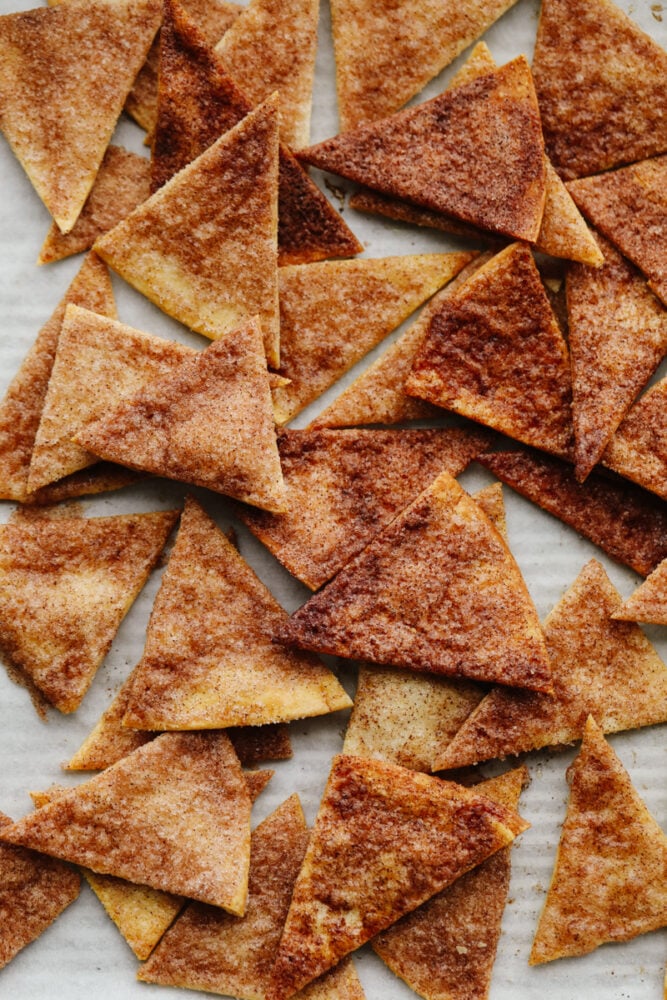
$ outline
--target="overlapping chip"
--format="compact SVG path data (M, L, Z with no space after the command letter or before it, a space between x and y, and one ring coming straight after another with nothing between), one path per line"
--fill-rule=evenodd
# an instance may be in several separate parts
M618 620L642 622L660 624L667 624L667 562L663 560L647 578L615 612L612 617Z
M628 479L663 498L667 499L667 452L665 446L665 400L667 396L667 378L663 378L648 389L631 408L611 439L602 456L602 463Z

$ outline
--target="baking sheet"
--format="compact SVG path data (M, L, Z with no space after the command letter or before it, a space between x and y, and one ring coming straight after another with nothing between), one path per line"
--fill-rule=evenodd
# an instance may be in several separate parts
M605 946L588 956L529 969L526 959L551 872L567 797L565 771L575 751L531 753L527 759L532 782L523 795L521 812L533 824L514 846L512 883L491 991L492 1000L521 1000L539 995L546 1000L594 995L612 1000L659 1000L667 951L667 931L654 932L626 944ZM54 782L76 784L82 777L61 772L60 765L76 750L141 655L148 617L159 582L160 571L154 574L130 612L78 713L64 718L53 711L45 723L38 718L27 695L0 671L0 809L16 818L32 809L28 790L45 788ZM48 997L54 1000L89 1000L89 996L121 996L126 1000L154 996L175 997L198 994L135 982L137 960L85 884L80 897L39 940L20 953L0 974L0 995L26 1000ZM0 343L0 393L5 390L42 324L47 320L81 264L81 256L40 268L34 263L51 220L4 140L0 140L0 297L2 324ZM630 594L640 579L568 528L505 489L510 542L541 617L547 614L590 557L599 558L624 597ZM254 807L253 823L259 822L294 790L299 792L309 823L314 819L332 755L341 750L346 713L292 724L294 758L274 764L275 776ZM667 825L667 730L661 726L609 738L657 821ZM456 242L444 235L367 217L346 208L343 215L364 244L367 257L458 249ZM181 502L185 489L176 483L150 482L118 493L84 500L81 507L91 516L170 507ZM499 64L522 52L531 58L538 13L536 0L521 0L484 37ZM170 320L119 279L113 277L120 320L142 329L202 348L203 340ZM323 4L311 141L337 133L328 7ZM237 523L241 552L289 611L300 605L309 594ZM367 947L357 953L357 967L369 1000L407 1000L415 994L389 972ZM667 12L651 0L620 5L663 46L667 44ZM387 343L293 422L293 427L305 426ZM146 155L141 129L123 118L114 140ZM223 498L194 490L222 527L235 523ZM460 478L471 492L492 481L490 474L474 466ZM425 90L425 97L436 95L463 61L462 56ZM646 629L664 658L667 654L666 629ZM28 0L0 0L1 14L35 5ZM354 669L339 661L341 677L352 694L354 687ZM7 520L13 505L0 502L0 520ZM339 209L341 195L325 187Z

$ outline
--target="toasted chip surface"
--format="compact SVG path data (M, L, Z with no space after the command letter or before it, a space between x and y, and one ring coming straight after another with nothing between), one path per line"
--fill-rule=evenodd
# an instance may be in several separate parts
M611 439L602 456L603 464L643 487L663 498L667 498L667 449L665 443L666 426L665 421L665 399L667 395L667 378L663 378L644 393L631 408Z
M613 617L619 620L663 624L667 624L667 563L663 560L623 604L614 613Z
M181 897L145 886L141 886L113 876L97 874L87 870L83 873L89 885L138 959L145 960L184 906L185 900Z

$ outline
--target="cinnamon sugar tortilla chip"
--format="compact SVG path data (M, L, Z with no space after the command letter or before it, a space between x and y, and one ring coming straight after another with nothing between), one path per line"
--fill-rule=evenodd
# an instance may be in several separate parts
M654 293L667 305L667 190L667 156L661 156L594 177L583 178L568 185L571 195L584 213L591 219L595 226L644 272Z
M82 429L76 439L79 444L103 458L160 475L208 488L275 512L284 511L285 491L276 441L272 402L260 329L254 318L202 351L184 360L175 373L158 378L101 418Z
M435 752L435 770L457 768L481 761L545 747L570 743L581 738L586 719L591 714L604 732L615 732L667 721L667 669L650 643L635 624L611 620L621 605L621 599L600 563L591 559L543 624L553 677L554 693L548 696L535 692L513 692L498 688L491 691L464 723L452 741Z
M334 761L305 857L294 890L266 1000L285 1000L350 952L515 838L526 826L515 813L459 786L397 766L350 755L339 755Z
M89 0L82 18L80 4L67 4L54 8L40 8L0 17L0 93L2 97L1 128L40 197L63 233L71 230L89 194L126 97L159 26L160 8L159 0Z
M39 489L27 496L24 502L35 507L69 501L82 496L94 495L117 490L137 482L145 477L140 473L124 468L113 463L97 462L94 466L74 473Z
M287 491L286 514L274 514L246 509L238 511L241 519L291 573L314 591L325 583L444 470L456 477L487 446L488 438L483 432L475 433L457 429L411 430L307 430L285 431L280 434L278 444Z
M444 473L387 527L322 590L297 611L277 635L280 639L300 647L433 673L550 691L550 675L544 642L537 616L520 573L505 543L481 509L448 474Z
M215 49L228 71L254 104L264 101L276 90L280 96L280 138L289 148L298 149L308 144L317 39L319 0L251 0L248 5L220 40Z
M277 208L278 158L277 113L275 100L269 100L223 136L115 227L96 241L95 249L109 265L168 314L213 340L219 338L256 313L260 318L269 364L278 365Z
M42 328L8 389L0 407L0 498L21 501L28 500L28 477L31 458L67 304L71 303L86 307L106 316L115 317L116 313L112 287L106 266L93 254L89 254L85 259L80 269L51 317Z
M0 968L4 967L21 949L33 941L77 898L80 888L80 877L76 871L63 863L20 847L0 843L0 913L2 917L0 924ZM13 822L0 812L0 833Z
M667 150L667 96L664 85L667 68L667 53L610 0L545 0L542 5L533 62L533 71L548 154L559 174L566 179L593 174L624 163L645 158Z
M623 604L611 615L615 619L625 621L667 624L667 561L663 560Z
M663 378L646 391L631 408L611 439L602 456L603 464L648 490L667 500L667 448L666 441L667 423L665 415L665 400L667 396L667 378Z
M109 874L163 891L198 899L242 915L245 909L250 841L250 799L240 766L226 734L220 733L165 733L91 779L67 791L42 808L0 832L0 838L78 863L100 874Z
M525 449L520 451L501 452L479 456L477 460L505 483L592 541L611 556L643 575L648 575L667 554L667 513L663 503L629 483L592 473L583 485L577 481L572 467L554 458Z
M534 241L539 233L546 194L546 175L543 143L535 94L529 67L524 56L422 104L405 110L374 123L367 124L299 152L299 159L380 191L453 216L465 222L518 239Z
M605 942L624 941L667 924L667 900L663 875L667 862L667 838L640 798L626 771L591 717L587 722L581 752L568 771L570 795L552 879L534 940L529 962L533 965L568 956L586 954Z
M350 700L331 672L313 656L290 651L272 642L273 634L288 616L196 500L187 498L178 535L151 614L143 656L134 673L123 725L142 730L217 729L229 726L261 725L328 713L352 705Z
M270 724L259 727L233 727L228 730L229 737L241 762L245 766L250 766L264 760L283 760L292 758L292 750L289 727L285 724Z
M5 524L0 529L0 646L6 659L26 673L54 706L64 713L77 709L112 641L123 618L146 581L179 514L175 510L155 513L93 518L49 518Z
M285 267L279 270L281 345L281 373L291 379L291 384L274 394L277 423L285 423L330 386L436 291L458 273L472 258L471 253L450 253L321 262L316 264Z
M570 454L572 437L570 362L566 345L546 295L529 247L515 242L494 257L445 300L433 316L405 387L408 393L478 421L524 442L562 456Z

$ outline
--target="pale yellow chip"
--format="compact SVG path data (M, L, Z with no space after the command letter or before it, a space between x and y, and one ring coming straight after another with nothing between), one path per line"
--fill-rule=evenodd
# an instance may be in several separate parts
M279 362L279 327L277 265L278 137L276 100L270 99L223 136L114 228L95 242L95 249L112 268L167 313L208 338L216 339L252 316L259 315L269 364L276 367Z
M195 499L187 499L179 532L154 605L142 659L135 671L123 725L142 730L217 729L232 726L255 726L324 714L351 706L350 700L332 673L314 656L289 650L272 642L274 634L288 616Z
M289 148L299 149L309 142L311 108L317 39L319 0L252 0L220 40L215 50L231 75L248 96L253 104L259 104L277 90L280 97L280 138Z
M2 108L0 127L41 198L62 232L70 232L89 194L128 93L158 29L161 9L159 0L84 0L50 9L45 7L0 17L0 92Z
M667 924L667 894L663 875L667 864L667 838L642 801L624 768L593 719L588 718L581 751L569 770L570 797L551 882L528 961L533 965L564 957L586 954L605 942L624 941Z
M9 662L25 672L54 706L64 713L77 709L126 614L157 561L179 512L163 512L95 518L46 518L7 524L0 527L0 648Z
M553 675L554 695L496 689L488 694L450 743L435 753L436 769L457 768L485 760L549 746L571 743L581 738L586 719L591 714L604 732L615 732L667 721L667 668L649 641L635 624L612 620L612 616L621 607L621 599L600 563L591 559L547 618L543 627Z
M644 393L631 408L611 439L602 456L602 463L632 481L667 500L667 452L664 444L667 389L667 378L663 378Z
M662 624L667 624L667 560L663 560L623 604L614 613L612 617L618 620Z
M279 268L281 347L281 373L292 380L290 385L274 393L277 423L286 423L330 386L471 260L473 254L462 252L324 262Z

